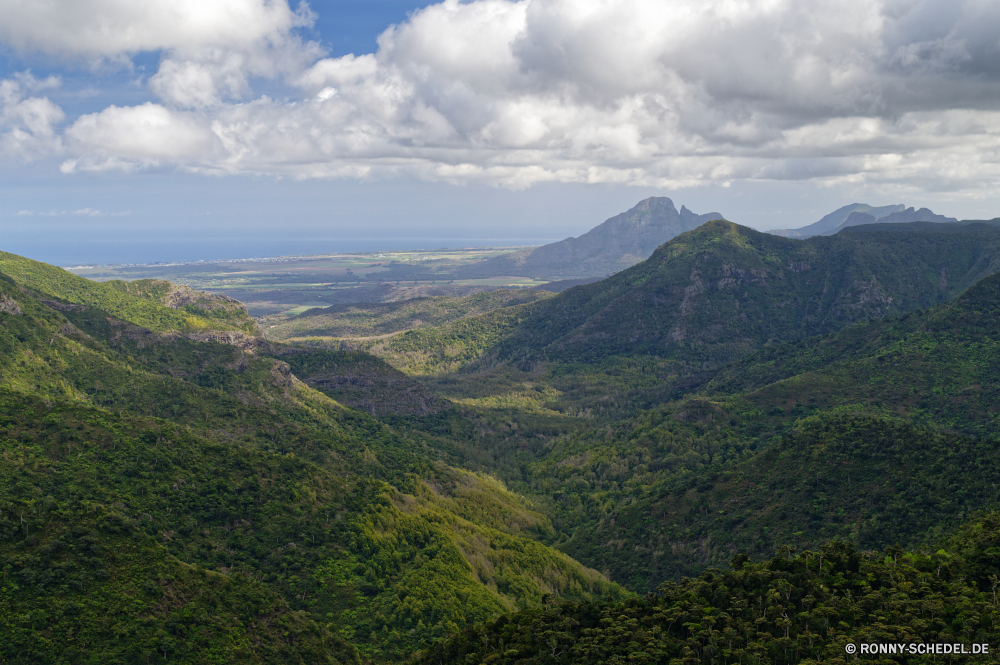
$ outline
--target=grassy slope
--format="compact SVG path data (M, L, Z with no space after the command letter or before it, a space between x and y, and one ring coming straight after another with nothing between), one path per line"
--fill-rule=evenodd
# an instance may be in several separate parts
M251 331L255 326L246 313L245 308L230 308L224 316L206 311L204 307L178 310L163 306L159 301L166 292L162 285L167 283L154 280L144 280L153 283L142 287L122 282L98 283L79 277L57 267L0 251L0 273L11 277L17 284L48 298L55 298L66 303L99 309L111 315L158 332L175 331L183 332L210 329Z
M309 610L380 658L502 610L537 603L545 592L597 597L621 595L620 590L561 554L548 550L533 539L552 528L525 503L492 483L434 461L449 454L426 445L434 442L401 436L371 418L346 409L297 381L283 361L248 353L236 347L155 334L92 309L69 311L54 310L0 275L0 292L19 303L20 314L0 313L0 377L17 399L36 399L43 409L81 408L109 419L151 416L179 423L205 441L206 452L198 453L168 437L151 434L136 457L126 441L96 447L81 468L69 464L70 478L58 478L51 490L106 504L144 505L155 520L154 532L179 559L216 569L245 570L262 580L294 608ZM49 468L60 458L61 445L89 447L97 436L91 432L37 431L43 415L37 411L18 424L7 441L12 447L30 445L37 459L30 467ZM416 578L428 596L415 605L404 590ZM421 499L427 487L439 488L434 500ZM124 435L137 427L123 424L110 428ZM113 408L115 412L93 411L94 405Z
M115 280L102 283L115 290L149 300L176 310L182 311L200 318L209 320L216 329L225 330L233 329L252 334L260 333L257 324L249 315L244 304L227 296L210 294L194 290L188 286L174 284L164 280L148 279L129 281Z

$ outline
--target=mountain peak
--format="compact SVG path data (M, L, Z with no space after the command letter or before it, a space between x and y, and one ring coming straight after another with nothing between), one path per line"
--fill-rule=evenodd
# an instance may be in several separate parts
M677 211L672 199L665 197L650 197L639 202L631 209L627 212L650 210L666 209L671 211L677 215Z
M639 202L629 210L610 218L581 236L501 257L492 258L470 266L460 274L464 277L491 275L520 275L558 280L606 276L629 267L649 257L663 243L710 220L722 218L721 213L715 212L699 215L682 206L679 213L670 197L650 197Z

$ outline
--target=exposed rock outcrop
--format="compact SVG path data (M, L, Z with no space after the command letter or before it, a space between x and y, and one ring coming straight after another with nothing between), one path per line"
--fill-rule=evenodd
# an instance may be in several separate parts
M5 294L0 294L0 313L5 313L15 315L22 315L23 313L18 302Z

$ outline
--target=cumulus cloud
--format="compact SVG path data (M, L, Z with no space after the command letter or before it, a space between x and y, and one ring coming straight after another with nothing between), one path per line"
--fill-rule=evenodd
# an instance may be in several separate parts
M105 57L158 44L167 53L149 86L163 102L81 116L66 132L66 171L170 164L205 173L266 173L308 177L357 177L404 174L427 179L489 182L517 188L544 181L609 182L670 186L742 179L816 179L826 182L906 182L925 187L972 188L988 186L1000 173L1000 6L971 0L844 0L736 2L729 0L450 0L421 9L380 35L378 53L327 58L295 36L295 28L312 20L305 5L294 11L280 0L227 0L218 3L170 2L179 11L164 15L166 4L86 0L81 6L121 9L122 25L144 26L99 48L97 21L90 21L78 36L63 35L61 24L33 28L13 42L19 48L71 49ZM281 76L303 92L295 102L251 97L250 76ZM46 11L28 3L0 0L20 8L19 16ZM233 30L237 6L244 30Z
M285 41L291 29L311 24L314 15L305 3L295 11L283 0L147 0L140 2L129 0L0 0L0 12L5 17L0 23L0 42L20 52L36 52L94 59L113 59L139 52L231 48L237 50L254 48L260 43Z
M40 156L60 152L62 145L61 139L57 132L57 125L63 121L65 116L61 109L47 98L29 95L45 89L58 87L60 81L53 76L40 81L25 71L11 78L0 81L0 155L26 160Z
M238 98L249 91L247 79L252 76L272 77L299 73L325 53L318 44L302 40L295 30L312 25L315 16L305 2L293 10L286 0L149 0L138 2L130 0L0 0L0 43L24 54L42 53L76 62L82 59L94 66L111 62L129 66L131 56L144 52L161 53L160 68L149 80L150 89L166 103L176 107L203 107L216 105L224 99Z
M106 170L110 168L131 168L157 165L164 161L172 163L195 163L212 158L216 141L210 129L205 126L203 117L171 110L161 105L148 103L135 107L110 107L100 112L81 116L66 132L66 138L72 148L84 156L65 161L61 168L67 173L77 170Z

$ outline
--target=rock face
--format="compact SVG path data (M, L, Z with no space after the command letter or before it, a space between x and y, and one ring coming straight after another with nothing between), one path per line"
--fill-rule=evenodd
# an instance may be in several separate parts
M15 315L22 315L22 311L17 301L5 294L0 294L0 313L5 313Z
M243 303L226 295L212 294L195 290L188 285L174 284L166 281L162 283L167 286L167 293L160 298L162 304L173 309L183 309L189 305L205 312L228 311L238 311L246 308Z
M723 218L720 213L715 212L699 215L682 206L679 212L670 198L652 197L638 203L635 207L608 220L581 236L491 259L467 267L458 275L463 278L513 275L551 279L578 279L590 277L603 277L634 265L650 257L655 249L667 241L708 221Z

